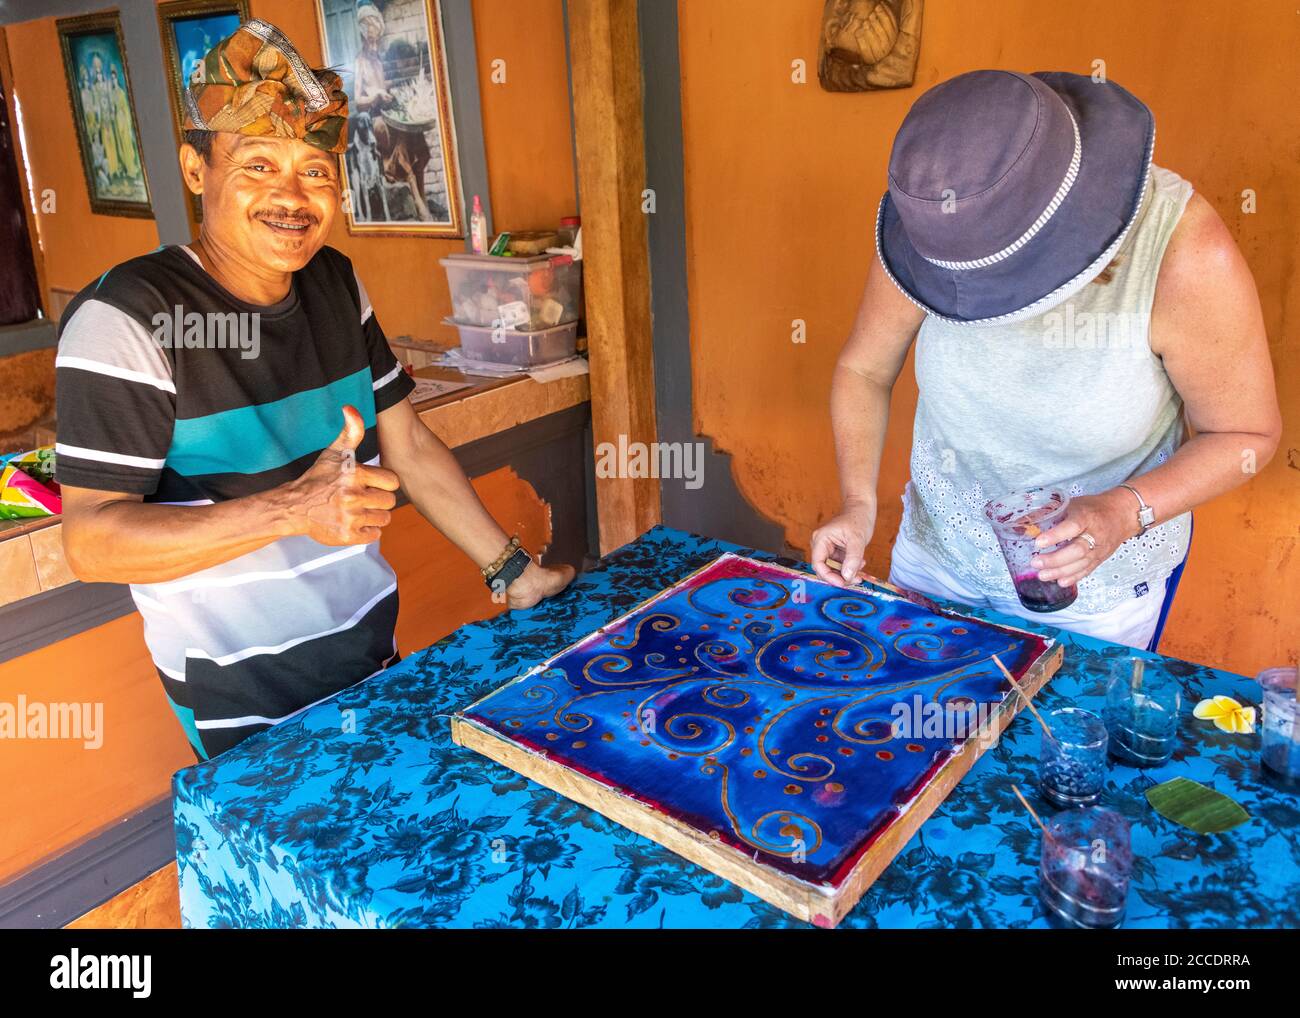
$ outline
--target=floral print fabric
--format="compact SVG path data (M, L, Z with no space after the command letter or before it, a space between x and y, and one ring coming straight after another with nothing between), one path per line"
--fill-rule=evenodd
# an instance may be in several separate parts
M175 821L183 923L189 927L798 927L804 925L773 906L591 811L451 742L448 716L727 551L775 561L775 556L659 527L614 554L561 595L532 609L465 626L434 646L175 777ZM1183 686L1180 745L1168 765L1143 771L1111 763L1102 803L1130 820L1135 858L1126 927L1300 927L1300 797L1274 789L1259 775L1259 734L1230 734L1191 716L1197 701L1220 694L1257 704L1258 685L1240 676L1151 654L1147 668L1166 671ZM1042 927L1050 924L1037 894L1039 834L1010 789L1018 783L1039 811L1051 809L1033 790L1040 735L1032 719L1023 713L902 850L840 927ZM995 621L1040 630L1065 643L1065 664L1034 701L1044 711L1071 704L1101 712L1109 662L1130 649L977 611ZM1225 835L1199 836L1163 819L1146 804L1145 790L1177 775L1200 781L1237 799L1253 819Z

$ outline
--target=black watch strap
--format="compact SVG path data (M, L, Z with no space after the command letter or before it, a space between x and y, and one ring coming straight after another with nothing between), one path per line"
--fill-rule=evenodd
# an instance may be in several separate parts
M519 547L496 572L486 578L487 587L495 593L499 591L504 592L525 570L532 561L531 557L525 549Z

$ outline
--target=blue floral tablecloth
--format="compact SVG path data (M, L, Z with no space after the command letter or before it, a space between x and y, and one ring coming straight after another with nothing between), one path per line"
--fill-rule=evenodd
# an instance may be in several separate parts
M448 715L626 611L727 550L772 560L775 556L657 527L578 579L570 590L532 609L469 625L375 677L173 778L182 921L189 927L802 927L803 923L638 835L451 742ZM1184 688L1180 745L1170 764L1146 772L1113 764L1102 803L1126 815L1132 826L1135 865L1126 927L1300 927L1300 797L1274 789L1260 778L1258 736L1228 735L1190 716L1198 699L1220 693L1258 704L1258 685L1237 675L1152 654L1150 666L1174 675ZM909 842L841 925L845 927L1039 927L1049 925L1036 893L1039 834L1011 792L1012 782L1031 792L1040 737L1033 720L1022 714ZM1231 794L1251 813L1252 821L1224 835L1200 836L1166 821L1147 806L1145 790L1180 775ZM1049 633L1065 642L1065 664L1035 702L1048 709L1071 703L1101 711L1108 660L1129 649L984 613L977 614Z

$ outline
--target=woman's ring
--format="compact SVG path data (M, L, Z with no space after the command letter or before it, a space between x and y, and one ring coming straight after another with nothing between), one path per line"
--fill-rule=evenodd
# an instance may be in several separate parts
M1085 531L1080 533L1079 537L1087 543L1090 552L1095 550L1097 543L1095 538Z

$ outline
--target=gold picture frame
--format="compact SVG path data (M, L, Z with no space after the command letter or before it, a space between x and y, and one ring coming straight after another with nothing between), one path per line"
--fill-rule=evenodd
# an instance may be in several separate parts
M174 130L178 148L183 139L184 105L183 91L187 84L187 68L185 64L194 52L203 53L250 18L248 0L169 0L158 5L158 18L173 117ZM190 192L189 199L195 223L202 220L202 197ZM204 48L195 51L195 44ZM182 29L186 37L181 39Z
M340 74L349 97L349 146L341 162L343 207L350 233L365 235L412 235L460 239L466 232L440 0L388 0L381 12L375 4L360 0L315 0L324 63Z
M92 213L139 218L153 217L119 14L114 11L56 20L72 116Z

